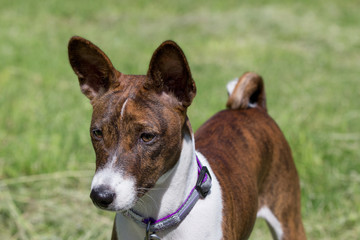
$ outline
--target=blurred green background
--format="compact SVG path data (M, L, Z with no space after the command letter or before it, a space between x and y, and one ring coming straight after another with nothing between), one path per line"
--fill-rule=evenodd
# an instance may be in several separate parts
M67 42L72 35L79 35L89 39L102 48L119 71L129 74L145 74L153 51L163 40L173 39L182 47L187 57L199 91L189 111L189 116L195 129L214 113L224 108L227 97L224 84L246 71L255 71L264 77L270 115L277 121L290 143L301 180L303 220L309 239L357 239L360 235L360 153L360 102L359 78L360 74L360 18L358 1L322 0L288 1L284 0L220 1L168 1L124 0L120 1L0 0L0 239L109 239L112 226L113 214L98 210L93 206L89 197L91 179L96 165L88 131L92 109L88 101L80 92L77 79L69 65L67 57ZM251 239L271 239L263 221L258 221Z

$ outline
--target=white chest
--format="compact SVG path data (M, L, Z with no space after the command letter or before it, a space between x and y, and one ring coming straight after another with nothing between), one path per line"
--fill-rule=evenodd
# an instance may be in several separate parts
M217 240L221 239L223 235L222 230L222 212L223 208L220 185L204 156L200 153L197 154L200 160L204 165L208 166L212 179L212 186L210 194L204 199L199 200L189 214L177 227L155 233L163 240L208 240ZM140 239L144 239L145 235L145 228L140 226L130 218L123 216L120 212L116 216L116 226L117 236L119 240Z

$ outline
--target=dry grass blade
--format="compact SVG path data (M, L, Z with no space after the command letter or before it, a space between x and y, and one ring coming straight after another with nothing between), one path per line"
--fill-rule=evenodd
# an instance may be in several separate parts
M3 190L1 191L4 195L4 199L8 208L11 218L15 223L18 231L17 230L19 239L24 240L30 240L29 236L35 235L33 233L31 224L26 221L22 215L21 212L16 206L14 202L11 194L9 190L6 186L4 186L0 188Z

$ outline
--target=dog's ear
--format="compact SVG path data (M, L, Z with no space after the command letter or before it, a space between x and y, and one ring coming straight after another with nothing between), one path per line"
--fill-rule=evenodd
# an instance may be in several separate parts
M188 107L191 103L196 94L196 89L195 82L193 81L188 63L184 54L180 47L174 41L164 41L155 51L152 57L147 75L148 79L144 87L148 89L153 89L160 92L172 93L184 107Z
M75 36L70 39L68 46L68 50L69 60L71 65L79 80L80 86L82 93L92 100L96 97L101 95L107 91L110 87L112 83L116 81L116 71L108 57L99 48L89 41L83 38Z

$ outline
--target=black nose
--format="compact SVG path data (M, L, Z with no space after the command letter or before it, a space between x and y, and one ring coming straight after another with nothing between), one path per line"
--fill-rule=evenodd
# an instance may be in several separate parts
M114 201L115 197L115 193L112 191L107 187L103 185L100 185L102 186L92 189L90 196L94 204L101 208L106 208Z

